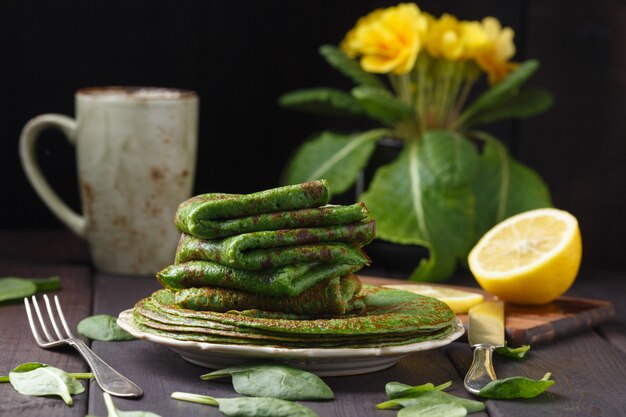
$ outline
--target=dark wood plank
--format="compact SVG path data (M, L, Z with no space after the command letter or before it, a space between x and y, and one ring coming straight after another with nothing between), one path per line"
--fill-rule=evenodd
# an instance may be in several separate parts
M5 375L13 368L21 363L34 361L41 362L72 372L87 372L88 368L84 360L70 347L56 350L45 350L37 347L30 331L23 303L16 303L0 305L0 374ZM41 278L58 274L61 278L62 290L48 294L58 294L69 325L74 329L79 320L90 314L91 304L91 292L90 273L87 268L72 266L37 266L0 261L0 276L8 275ZM87 393L74 396L74 404L71 408L65 405L61 399L24 396L16 391L8 384L0 384L0 415L17 415L25 417L84 416L87 410Z
M66 229L46 229L44 230L12 231L6 230L0 230L0 258L19 260L26 262L68 263L79 264L89 264L90 260L87 243Z
M592 415L603 416L614 416L623 415L626 408L626 399L623 394L623 390L626 385L626 356L593 332L589 331L552 344L533 349L525 360L519 361L496 357L494 362L497 375L501 378L521 375L531 378L540 378L547 372L552 372L552 378L557 382L548 392L534 399L511 401L486 401L489 415L493 417L516 416L550 416L587 417ZM472 354L469 346L456 343L447 349L447 353L459 372L465 374L470 365Z
M144 397L138 400L114 399L123 410L140 409L157 412L164 416L219 416L218 410L205 406L181 403L168 398L173 391L195 392L220 397L231 397L236 395L228 381L203 382L197 377L208 370L186 362L167 348L143 341L113 343L93 342L93 349L104 359L140 385L145 391ZM427 382L440 383L450 380L454 382L452 393L463 396L469 395L463 390L460 376L442 350L417 353L406 358L390 369L366 375L325 378L337 396L334 401L318 403L303 402L323 416L368 416L381 415L386 413L375 408L376 404L385 400L384 385L390 381L398 381L410 384L419 384ZM119 276L96 274L94 306L95 313L117 314L122 310L130 307L138 300L160 286L153 278L128 278ZM89 412L98 415L106 414L99 388L94 387L89 399Z

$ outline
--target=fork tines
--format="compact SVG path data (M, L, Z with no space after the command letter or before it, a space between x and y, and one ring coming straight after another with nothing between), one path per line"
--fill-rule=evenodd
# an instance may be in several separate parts
M70 339L74 337L67 323L60 305L59 298L55 294L54 298L57 314L67 335L62 334L56 321L49 299L47 295L43 295L44 300L48 314L48 318L58 338L54 338L48 330L44 319L35 296L33 295L31 299L35 311L41 328L48 341L46 342L40 335L32 315L31 307L28 298L24 298L24 301L30 327L36 342L41 347L51 347L66 343Z

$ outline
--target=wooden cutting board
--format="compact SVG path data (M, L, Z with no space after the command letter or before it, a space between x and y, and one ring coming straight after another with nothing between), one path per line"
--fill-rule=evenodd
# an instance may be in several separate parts
M615 314L615 310L610 301L571 297L560 297L552 303L539 306L525 306L506 303L505 308L505 318L506 338L509 346L518 346L524 344L536 345L547 343L569 335L589 329L611 319ZM409 282L400 280L365 276L359 276L363 282L376 285L395 284L406 284ZM429 285L453 288L484 294L486 300L494 297L478 288L446 285L429 283ZM457 315L464 324L467 331L468 318L466 314Z

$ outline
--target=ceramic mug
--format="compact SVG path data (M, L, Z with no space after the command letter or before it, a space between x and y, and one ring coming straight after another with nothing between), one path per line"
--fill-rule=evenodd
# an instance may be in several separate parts
M87 240L94 265L100 271L138 275L151 274L172 263L179 234L172 221L179 203L190 197L195 173L198 117L198 96L192 91L171 89L128 87L95 87L78 90L75 96L76 118L53 114L40 115L27 123L20 136L20 156L25 173L36 191L53 213L74 232ZM76 148L78 176L83 215L79 214L70 209L49 186L36 161L35 148L39 133L48 128L60 129Z

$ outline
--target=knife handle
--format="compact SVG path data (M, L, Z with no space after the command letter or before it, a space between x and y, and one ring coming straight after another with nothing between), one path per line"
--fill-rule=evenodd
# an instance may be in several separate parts
M473 361L464 380L464 387L470 392L477 395L481 389L490 382L497 378L493 367L492 359L495 348L491 345L478 344L474 346Z

